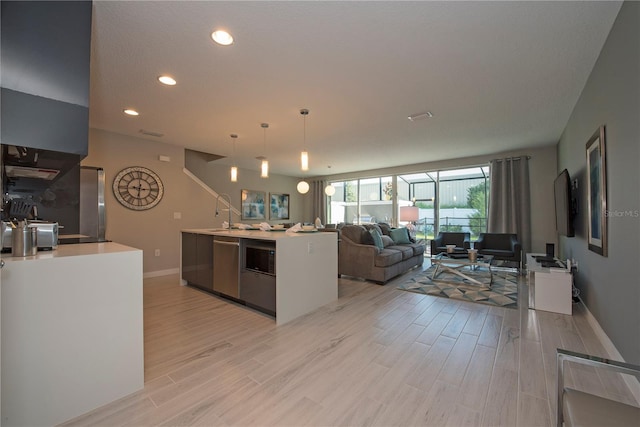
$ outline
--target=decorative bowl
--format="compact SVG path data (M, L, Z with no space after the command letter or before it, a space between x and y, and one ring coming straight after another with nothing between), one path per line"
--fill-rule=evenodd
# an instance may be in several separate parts
M315 226L313 225L304 225L303 224L302 229L306 231L310 231L315 229Z

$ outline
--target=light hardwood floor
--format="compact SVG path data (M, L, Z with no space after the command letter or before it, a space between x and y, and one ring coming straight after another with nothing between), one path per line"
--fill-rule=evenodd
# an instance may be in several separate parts
M145 389L70 421L66 426L253 425L303 426L364 425L387 426L549 426L555 424L555 347L607 356L579 305L574 304L573 317L526 309L526 284L520 284L520 309L505 309L404 292L395 288L415 270L383 286L345 278L339 279L339 301L277 328L272 318L179 284L177 275L144 280L145 354ZM603 394L628 400L622 381L616 376L603 376L589 369L572 369L569 383L598 388Z

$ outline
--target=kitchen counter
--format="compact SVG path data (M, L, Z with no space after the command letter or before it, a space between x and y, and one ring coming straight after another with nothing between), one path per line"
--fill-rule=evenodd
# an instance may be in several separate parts
M290 233L280 231L202 229L184 229L181 233L189 233L233 237L241 239L263 240L276 242L276 324L280 325L312 311L337 299L338 295L337 251L337 233L329 232L306 232Z
M20 257L3 254L1 301L1 327L2 409L3 425L56 425L139 390L144 387L142 270L142 250L111 242L59 246L56 250L38 252L36 256Z
M6 263L18 263L49 259L102 254L141 251L138 249L132 248L124 245L112 242L103 242L101 243L69 244L59 245L56 250L50 250L38 251L37 255L24 257L14 257L9 253L3 253L1 257Z
M275 241L286 238L304 238L317 235L332 234L327 232L316 231L307 232L303 231L299 232L288 232L285 230L270 231L254 230L248 230L234 229L230 230L213 228L214 229L183 229L182 232L189 232L199 234L234 237L241 238L246 238L262 240L271 240Z

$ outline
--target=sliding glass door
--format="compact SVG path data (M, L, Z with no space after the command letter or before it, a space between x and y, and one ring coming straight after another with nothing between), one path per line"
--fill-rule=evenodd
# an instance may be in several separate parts
M435 204L437 189L437 172L433 173L420 173L401 175L397 176L398 200L398 216L399 224L406 226L410 224L414 225L416 229L416 238L429 240L433 238L436 227L435 220ZM408 206L414 206L419 209L412 211L403 209ZM404 216L404 212L409 212L408 216Z
M449 232L470 232L472 240L476 240L480 232L486 231L489 179L489 166L439 171L438 176L439 183L438 212L438 231Z
M328 208L330 223L351 223L358 224L378 222L386 222L393 225L415 226L417 238L431 240L440 231L462 231L471 233L472 240L477 239L479 233L486 231L489 183L489 165L476 167L445 170L332 182L337 191L330 197Z

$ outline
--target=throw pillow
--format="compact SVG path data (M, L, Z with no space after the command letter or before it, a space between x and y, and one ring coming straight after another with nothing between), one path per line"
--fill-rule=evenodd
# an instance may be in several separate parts
M372 224L362 224L363 227L368 231L374 228L378 230L381 234L384 234L378 225L379 224L370 223Z
M370 233L376 247L380 250L384 249L384 245L382 240L382 236L378 230L374 228L368 231Z
M382 235L381 237L383 242L384 247L386 248L386 247L395 245L395 243L392 238L386 235Z
M371 230L364 227L362 227L361 242L363 244L370 245L374 245L374 242L372 236L370 232Z
M410 243L408 231L407 229L403 227L404 228L398 228L391 230L390 236L394 241L397 244L408 244Z
M380 228L383 235L385 235L389 236L391 231L391 228L389 224L385 223L378 223L379 228Z

